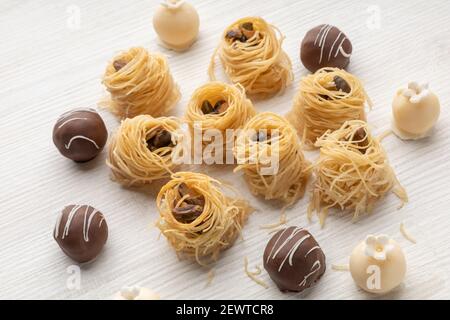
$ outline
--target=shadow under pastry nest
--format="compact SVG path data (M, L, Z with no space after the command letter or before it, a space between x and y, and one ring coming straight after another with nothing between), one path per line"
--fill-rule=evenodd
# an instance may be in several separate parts
M101 102L101 106L105 106L113 113L120 118L131 118L137 115L148 114L156 117L168 114L180 98L179 88L175 83L170 72L167 60L162 54L156 53L150 53L145 49L141 47L134 47L116 56L107 66L102 82L110 93L110 100Z
M308 209L308 218L312 217L314 210L318 213L321 225L323 226L330 208L336 207L342 210L348 210L353 212L353 218L357 219L362 213L371 213L377 201L381 200L391 189L405 204L408 200L406 192L397 179L379 139L372 136L366 122L358 120L353 120L344 123L338 130L333 131L329 130L317 140L315 146L320 148L320 154L313 170L316 178L313 188L311 202Z
M171 180L161 188L156 201L160 216L156 224L180 258L187 258L195 260L201 265L206 265L218 259L220 253L231 246L240 234L242 228L252 210L246 201L228 196L224 193L224 185L218 181L204 174L191 172L178 172L173 175Z
M211 80L215 80L215 61L216 55L218 55L226 74L233 83L240 83L245 89L248 95L254 98L268 98L284 91L285 89L293 80L292 65L288 56L282 49L282 43L284 39L279 30L275 27L259 17L247 17L238 20L226 28L222 35L221 40L212 57L209 68L209 76Z
M177 118L167 117L154 118L149 115L142 115L129 119L123 120L119 128L110 141L107 161L107 165L111 168L113 181L114 180L128 187L143 186L164 178L169 178L178 165L174 160L184 137L183 133L180 129L180 122Z

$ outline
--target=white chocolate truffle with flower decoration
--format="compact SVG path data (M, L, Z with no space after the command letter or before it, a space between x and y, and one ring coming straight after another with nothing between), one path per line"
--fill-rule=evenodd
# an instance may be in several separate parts
M438 97L428 88L428 84L424 84L420 85L415 82L410 82L407 88L402 88L397 91L392 104L393 116L393 130L396 135L402 139L409 140L414 140L426 137L430 135L433 128L438 119L440 112L440 105Z
M118 292L114 295L114 300L158 300L160 299L159 295L155 293L151 290L147 288L136 286L132 286L130 287L125 287L123 288Z
M402 249L397 242L385 235L368 235L365 240L355 247L350 257L350 261L349 265L352 278L359 287L368 292L380 294L386 293L392 290L402 283L406 273L406 260Z
M195 8L190 4L183 0L166 0L161 2L161 4L154 14L153 21L153 26L161 41L163 46L176 51L182 51L186 50L196 41L199 30L199 17Z

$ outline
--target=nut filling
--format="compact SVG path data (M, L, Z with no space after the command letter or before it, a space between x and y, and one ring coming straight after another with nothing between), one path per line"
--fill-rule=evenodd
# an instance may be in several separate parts
M255 31L252 22L247 22L242 24L238 27L236 27L232 29L227 32L226 37L227 39L231 39L233 42L236 41L245 42L250 39L255 35Z
M123 68L127 63L126 61L122 60L118 59L120 60L117 60L113 62L113 66L116 72Z
M173 146L171 133L165 129L161 129L156 132L156 134L149 139L147 141L147 146L152 152L158 149L165 147Z
M203 211L205 200L203 195L201 195L194 190L190 188L185 184L181 183L178 187L179 196L176 201L179 202L182 198L183 200L177 207L177 203L174 203L174 207L172 211L173 215L178 222L185 223L190 223L200 216Z
M342 78L338 76L334 76L333 80L334 81L329 83L328 91L329 90L349 93L351 92L351 88L347 82ZM329 96L325 94L319 94L319 96L325 100L331 100L333 99Z
M205 100L202 104L202 105L201 109L204 114L220 114L224 113L227 109L228 107L228 103L224 100L220 100L215 103L214 106L207 100Z
M365 154L368 148L369 143L367 131L363 128L360 128L354 132L353 136L351 136L345 139L345 141L351 141L353 145L355 145L360 153Z
M334 84L336 89L339 91L345 92L346 93L350 93L351 91L351 89L348 83L342 78L338 76L335 76L333 79Z

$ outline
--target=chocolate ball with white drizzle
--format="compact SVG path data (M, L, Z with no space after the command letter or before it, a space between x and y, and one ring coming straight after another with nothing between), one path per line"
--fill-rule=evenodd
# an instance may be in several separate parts
M324 273L326 268L325 261L325 256L322 250L312 235L306 230L302 228L292 226L279 231L271 238L266 247L264 253L264 266L272 280L273 280L281 291L287 291L300 292L308 288L318 281Z
M300 57L303 64L309 71L314 72L324 67L334 67L342 69L346 68L350 60L352 52L352 45L350 41L344 33L336 27L328 24L323 24L318 26L317 26L307 32L301 44Z
M108 134L105 124L100 116L94 109L88 108L79 108L67 112L61 115L57 121L53 129L53 142L62 155L76 162L84 162L94 159L101 151L106 143Z
M89 205L69 205L64 208L58 217L53 234L54 238L65 254L74 260L80 263L91 261L98 256L107 240L108 236L108 227L104 216L101 212Z

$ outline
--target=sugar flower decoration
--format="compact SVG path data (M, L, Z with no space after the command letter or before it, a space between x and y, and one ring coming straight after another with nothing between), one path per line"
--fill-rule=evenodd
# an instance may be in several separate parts
M402 89L402 95L407 98L409 98L410 103L418 103L424 98L429 95L428 84L428 83L421 84L421 85L416 82L409 82L408 84L408 88L406 89Z
M367 235L365 242L365 254L368 256L380 261L386 260L387 255L390 251L394 249L394 247L390 242L390 238L386 235L380 235L376 236L372 235Z

